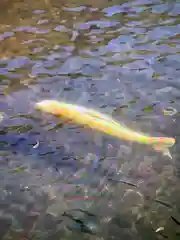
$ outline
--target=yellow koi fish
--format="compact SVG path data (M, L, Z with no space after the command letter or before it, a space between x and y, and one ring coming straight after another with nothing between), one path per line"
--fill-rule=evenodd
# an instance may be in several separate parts
M67 103L55 101L56 100L42 100L44 101L37 102L35 106L37 109L45 112L50 113L55 116L62 117L70 120L77 124L89 127L89 128L98 130L99 131L126 141L136 142L142 144L150 145L157 151L161 152L166 155L172 158L170 153L169 148L173 146L175 142L175 138L161 137L153 137L136 132L117 122L110 117L95 110L85 108L85 107Z

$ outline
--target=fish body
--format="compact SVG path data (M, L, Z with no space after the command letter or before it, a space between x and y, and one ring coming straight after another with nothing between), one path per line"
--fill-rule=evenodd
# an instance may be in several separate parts
M136 131L130 129L123 124L118 123L111 117L105 114L99 112L93 109L89 109L85 107L67 103L63 102L59 102L55 100L44 100L36 103L36 108L42 111L49 113L56 116L65 118L70 120L79 125L85 126L118 138L122 140L128 141L135 142L142 144L150 145L157 151L163 152L164 155L171 157L171 155L168 148L173 146L175 142L175 138L161 137L152 137Z

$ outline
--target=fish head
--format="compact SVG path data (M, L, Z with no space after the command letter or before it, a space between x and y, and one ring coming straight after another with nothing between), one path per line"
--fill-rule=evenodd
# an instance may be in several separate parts
M45 100L38 102L35 104L35 108L41 111L53 114L54 115L58 115L60 110L60 105L57 101L53 100Z

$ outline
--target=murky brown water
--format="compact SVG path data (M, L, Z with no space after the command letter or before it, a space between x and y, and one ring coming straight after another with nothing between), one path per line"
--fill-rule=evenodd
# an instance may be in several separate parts
M114 1L81 1L31 0L19 1L1 0L0 5L0 152L0 178L0 239L26 240L37 239L94 239L98 240L123 239L144 240L167 239L174 240L180 238L179 150L180 72L180 29L179 20L180 4L175 1L150 1L140 0L124 2ZM34 111L34 102L48 98L63 100L99 109L126 123L131 127L151 134L175 137L177 142L171 150L173 159L171 160L147 147L127 143L73 125L69 125L52 117Z

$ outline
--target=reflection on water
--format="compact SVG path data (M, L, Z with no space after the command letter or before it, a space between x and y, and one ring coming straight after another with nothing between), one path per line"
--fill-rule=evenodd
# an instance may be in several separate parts
M180 4L176 0L166 1L162 0L150 1L146 0L126 1L71 1L41 0L37 1L1 0L0 5L0 146L0 170L1 174L0 193L0 233L1 239L111 239L180 239L179 188L179 125L180 51L180 29L179 20ZM172 161L150 148L120 141L74 125L47 115L37 113L34 109L34 102L48 98L63 100L99 109L134 128L155 135L175 137L177 144L171 149Z

